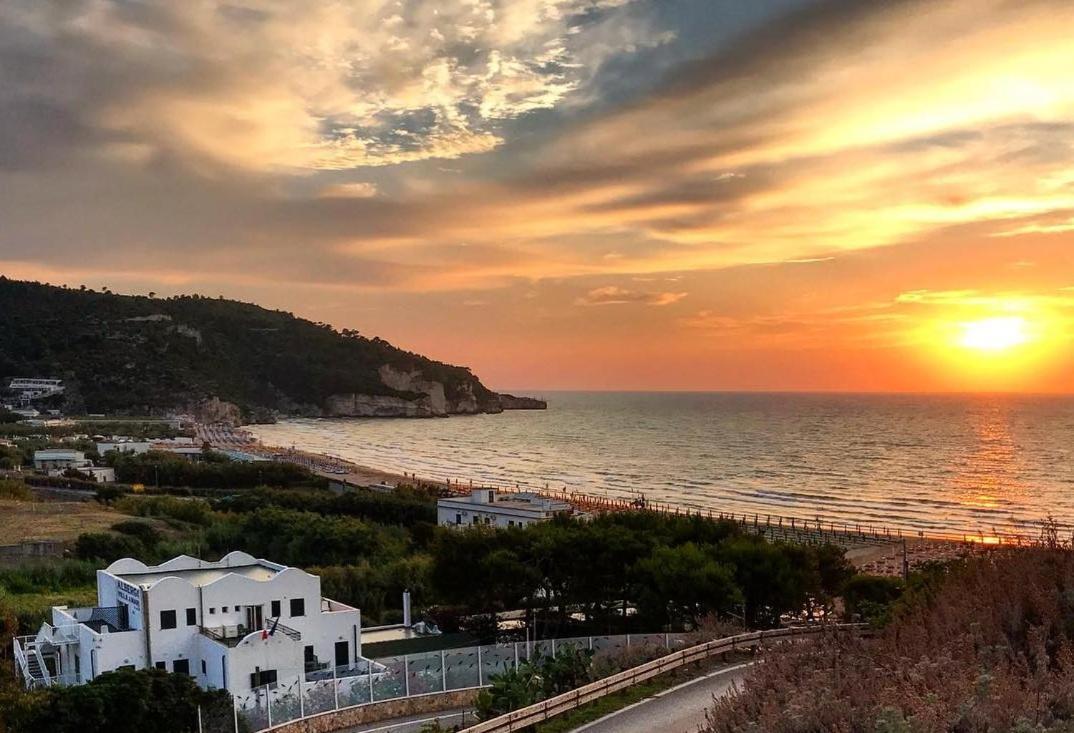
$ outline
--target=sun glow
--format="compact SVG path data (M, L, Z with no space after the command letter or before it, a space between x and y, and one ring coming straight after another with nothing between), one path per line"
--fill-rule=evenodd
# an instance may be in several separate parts
M1031 341L1026 319L1012 315L1011 317L993 317L961 324L961 333L958 343L965 348L981 351L994 352L1006 351Z

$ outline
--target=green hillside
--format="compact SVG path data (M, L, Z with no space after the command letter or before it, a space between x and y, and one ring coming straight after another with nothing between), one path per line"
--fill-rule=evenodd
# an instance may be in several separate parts
M238 406L246 418L267 419L273 414L322 414L331 395L367 395L418 404L429 397L421 391L394 389L384 384L379 373L383 366L432 382L441 382L448 405L444 412L500 412L499 396L487 389L467 368L445 364L397 348L379 338L371 338L242 302L191 295L163 299L64 288L0 278L0 385L15 376L64 378L67 388L65 408L70 411L146 414L178 409L215 397Z

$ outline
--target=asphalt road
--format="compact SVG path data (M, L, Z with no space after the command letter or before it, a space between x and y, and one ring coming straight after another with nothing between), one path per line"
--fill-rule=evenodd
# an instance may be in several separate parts
M712 705L713 698L726 694L734 682L743 678L753 662L747 662L719 670L669 689L574 730L573 733L683 733L697 733L700 725L704 723L704 710Z

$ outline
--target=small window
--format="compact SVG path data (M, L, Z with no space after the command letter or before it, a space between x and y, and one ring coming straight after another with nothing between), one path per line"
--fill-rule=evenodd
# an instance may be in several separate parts
M221 610L223 614L224 613L227 613L229 607L227 606L223 606Z
M277 670L257 670L250 675L251 687L255 688L264 685L271 685L276 683L277 679Z
M271 603L271 617L279 617L281 614L281 600L272 600Z
M462 514L457 512L456 517L455 524L457 525L461 525L462 523Z
M167 629L175 629L177 626L177 616L175 610L164 610L160 612L160 626L162 630Z
M215 615L216 611L216 608L214 607L210 607L209 610L210 615Z
M186 608L186 625L192 626L197 624L197 617L195 608Z
M189 660L185 659L177 659L173 661L173 672L177 674L183 674L190 675Z
M206 662L203 658L201 661L201 671L203 675L207 674L207 667Z
M488 491L488 502L490 503L494 503L495 501L495 496L494 491L489 490L491 491Z
M165 670L166 670L166 662L164 661L157 661L154 665L156 669Z
M300 617L305 615L304 602L304 598L297 598L293 599L290 599L290 617Z

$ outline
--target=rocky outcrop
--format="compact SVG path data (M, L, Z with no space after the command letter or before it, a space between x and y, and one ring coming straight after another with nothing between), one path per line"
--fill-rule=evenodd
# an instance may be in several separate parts
M500 405L503 410L542 410L547 409L547 401L530 397L521 397L502 393L497 395Z
M236 427L244 424L242 413L238 406L230 402L223 401L215 396L186 407L180 411L192 414L199 423L208 424L228 424Z
M338 417L437 417L501 412L505 409L543 409L546 405L542 401L495 394L482 389L480 395L475 388L476 381L459 383L449 392L442 382L429 379L419 370L405 371L386 364L379 368L378 373L384 386L396 393L392 395L377 395L354 393L332 395L326 400L324 415Z

